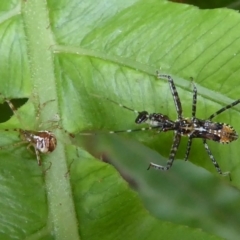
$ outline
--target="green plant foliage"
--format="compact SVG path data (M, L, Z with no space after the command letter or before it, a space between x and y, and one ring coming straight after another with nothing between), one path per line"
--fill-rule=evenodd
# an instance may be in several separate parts
M0 49L1 53L0 74L0 93L9 98L29 98L28 102L18 110L18 115L0 125L0 129L20 127L24 129L37 130L49 129L56 133L58 145L55 151L48 155L41 155L44 166L38 167L34 155L23 146L13 147L11 143L19 141L17 133L7 132L1 133L0 146L11 146L0 150L0 176L1 208L0 233L1 239L151 239L176 239L180 236L184 239L220 239L210 234L180 225L159 220L146 211L136 193L129 189L128 185L112 167L95 159L82 149L84 139L78 133L82 131L100 131L136 128L133 114L103 99L95 98L93 94L109 98L135 109L153 112L162 112L175 120L176 113L167 81L156 78L156 70L173 75L184 109L184 116L191 116L192 85L189 77L193 77L198 89L198 117L206 118L214 112L239 97L239 54L240 48L239 27L240 19L238 13L230 10L200 10L195 7L156 0L100 1L56 0L1 0L0 5ZM222 169L231 171L234 185L239 187L238 142L234 142L227 147L213 142L210 146ZM154 150L161 154L160 160L166 161L172 141L172 133L156 134L146 132L124 136L138 141L149 151ZM203 148L201 140L195 142L189 160L215 173L215 170ZM240 132L239 115L239 106L217 117L216 121L226 122L232 125ZM59 126L77 136L73 139L55 124L56 115L60 118ZM178 159L184 159L185 145L179 148ZM205 229L209 232L225 237L226 233ZM40 118L37 122L37 110L40 106ZM42 107L49 99L53 101ZM123 141L124 151L128 151ZM201 228L201 224L193 226Z

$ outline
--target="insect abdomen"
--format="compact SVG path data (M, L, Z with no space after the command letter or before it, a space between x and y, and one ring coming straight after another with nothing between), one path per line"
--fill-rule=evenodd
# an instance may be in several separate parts
M238 139L238 135L234 129L233 128L233 127L227 124L223 123L216 123L208 122L206 127L208 132L216 137L210 140L212 140L217 141L221 143L229 143L233 141Z

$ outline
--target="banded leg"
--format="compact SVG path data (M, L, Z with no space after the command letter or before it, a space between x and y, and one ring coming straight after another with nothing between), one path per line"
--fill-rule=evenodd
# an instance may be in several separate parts
M38 106L36 113L36 121L38 122L40 118L40 114L41 112L45 107L48 103L55 101L54 99L50 100L49 100L45 102L42 104L39 103Z
M230 108L231 108L236 105L240 103L240 99L237 100L230 104L222 108L210 116L208 119L211 120L216 116L220 114Z
M174 139L171 149L169 157L169 161L168 159L167 164L166 166L162 166L151 162L149 165L148 170L152 167L159 170L166 171L170 169L172 165L175 158L176 153L179 145L180 144L181 136L178 132L175 132Z
M197 97L197 89L193 81L192 80L193 88L193 95L192 110L192 118L195 118L196 112Z
M40 154L37 148L35 146L34 148L37 160L38 166L41 166L42 162L41 164L41 159Z
M31 143L29 145L28 143L27 149L32 153L34 152L31 151L31 147L35 148L34 149L37 160L38 165L41 166L41 162L40 153L38 149Z
M1 145L0 150L5 149L3 148L15 147L20 146L20 145L28 143L27 141L19 141L21 142L14 143L10 145L2 146ZM34 146L36 157L37 157L37 161L39 166L41 165L41 161L39 152ZM31 152L32 152L30 148L30 147L34 145L30 144L27 146L27 149Z
M44 126L46 127L43 127L47 129L52 128L50 129L58 128L58 121L60 120L53 120L53 119L42 122L40 122L40 119L41 115L40 117L41 112L45 107L47 105L51 102L56 101L53 99L51 100L49 100L41 104L39 103L36 110L35 109L36 117L36 123L35 127L39 129L40 129ZM47 125L50 124L49 126ZM54 125L55 124L57 125Z
M193 139L190 135L189 137L187 147L186 154L185 155L185 159L183 160L187 161L189 156L190 151L192 143L192 139Z
M23 144L24 144L28 143L25 141L22 141L18 142L11 144L3 146L0 146L0 150L2 150L6 148L15 147L19 146Z
M215 159L209 148L208 143L207 145L206 139L203 139L203 142L205 149L207 152L212 162L218 173L224 176L229 176L230 181L232 180L231 177L231 176L230 172L222 172L222 170L221 170L219 165Z
M171 76L170 75L162 74L160 74L157 70L157 78L160 78L167 79L169 83L170 89L172 94L176 109L178 115L178 119L182 119L182 108L180 99L176 88L173 80Z
M194 121L196 113L197 95L197 89L192 79L193 89L193 94L192 109L192 118ZM190 135L188 140L187 149L186 151L185 158L184 160L187 161L189 156L190 151L192 143L192 136Z

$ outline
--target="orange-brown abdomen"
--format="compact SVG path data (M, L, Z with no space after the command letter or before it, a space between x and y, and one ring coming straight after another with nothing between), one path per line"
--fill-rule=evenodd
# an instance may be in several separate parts
M236 132L230 125L224 124L221 130L218 130L218 132L220 139L220 143L229 143L238 139L238 134Z

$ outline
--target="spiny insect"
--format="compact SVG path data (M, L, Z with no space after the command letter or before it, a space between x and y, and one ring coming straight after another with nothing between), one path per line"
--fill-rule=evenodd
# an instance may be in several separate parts
M36 155L38 166L39 164L40 167L41 163L40 153L49 153L55 150L55 149L57 145L57 140L54 134L50 131L46 131L46 130L42 131L38 131L26 130L18 128L13 128L15 129L4 129L1 131L15 131L19 133L21 140L22 141L5 146L0 146L0 150L3 149L11 147L15 147L24 144L28 144L27 148L29 151L30 147L33 147ZM4 97L3 96L4 101L8 104L14 115L18 118L19 118L18 114L16 109L10 100ZM37 116L37 120L38 122L39 118L40 105L38 111ZM44 103L42 107L44 107L49 101L45 103Z
M238 139L238 135L234 129L229 125L225 123L212 122L213 118L225 111L240 103L240 99L239 99L224 107L220 109L206 119L203 120L196 117L197 89L193 83L193 91L192 114L192 118L184 118L182 115L182 107L181 103L176 87L172 78L170 75L160 74L157 71L157 78L165 79L168 81L173 98L177 114L177 121L170 120L168 116L160 113L149 113L146 111L138 111L118 103L108 98L104 98L119 106L133 112L137 114L137 118L135 120L135 124L141 124L145 123L150 126L146 128L133 129L114 131L110 131L111 134L115 133L128 132L151 130L155 129L160 132L174 131L173 143L170 150L169 159L166 166L162 166L151 162L148 168L149 169L152 167L156 169L166 171L170 169L172 165L181 140L181 136L187 136L188 138L187 148L185 156L185 160L187 162L190 151L192 143L192 138L202 138L204 147L218 173L224 175L224 176L228 175L231 181L230 172L222 172L222 171L214 157L207 143L207 140L212 140L216 142L223 143L229 143L233 141ZM90 135L85 133L84 135Z

